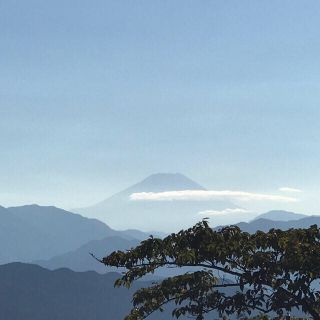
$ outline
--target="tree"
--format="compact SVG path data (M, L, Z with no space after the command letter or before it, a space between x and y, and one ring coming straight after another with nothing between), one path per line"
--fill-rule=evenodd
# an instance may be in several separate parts
M164 266L175 267L195 267L195 270L168 278L147 288L139 289L133 296L133 308L125 320L135 320L144 319L157 310L162 310L167 303L175 303L175 308L171 314L178 319L182 315L194 316L198 320L204 319L204 315L213 311L219 312L220 317L235 314L245 314L249 315L254 311L265 313L274 312L281 316L287 311L298 308L318 320L320 319L320 293L317 288L320 278L320 232L315 224L307 229L292 229L285 231L273 229L266 233L259 231L253 234L243 232L236 226L225 227L217 231L211 229L205 219L191 228L172 234L163 239L155 238L151 236L135 248L125 252L117 251L102 259L101 262L108 266L124 267L128 270L116 281L115 286L130 286L132 282Z

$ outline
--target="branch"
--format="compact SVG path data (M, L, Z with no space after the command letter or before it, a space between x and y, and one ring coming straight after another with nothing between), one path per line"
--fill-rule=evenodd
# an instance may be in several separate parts
M157 263L156 265L156 268L167 266L184 267L202 267L220 271L224 272L228 274L240 277L244 275L243 274L239 272L234 271L225 269L226 268L215 266L217 265L209 265L202 263L195 263L191 264L188 263L178 264L175 262L165 262L161 263ZM135 267L144 267L151 266L154 264L150 263L142 263L140 264L135 264ZM122 267L126 268L126 265L119 265L116 267Z

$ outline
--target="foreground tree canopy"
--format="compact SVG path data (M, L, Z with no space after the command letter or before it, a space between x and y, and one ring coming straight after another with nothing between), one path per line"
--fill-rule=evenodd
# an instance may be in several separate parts
M316 319L320 319L320 293L319 289L320 269L320 232L316 225L312 226L308 229L292 229L285 231L273 229L266 233L258 231L254 234L243 232L237 227L233 226L214 231L209 226L205 220L187 230L183 230L176 234L172 234L163 239L150 237L138 246L126 252L116 251L101 260L106 266L124 267L128 270L121 278L116 281L116 286L130 286L133 281L153 272L160 267L197 267L194 271L167 278L151 287L139 289L133 296L133 308L125 320L133 320L144 319L157 310L161 310L167 303L174 303L173 317L178 318L182 315L192 316L199 320L204 319L204 315L213 311L219 312L219 316L235 314L250 314L254 311L265 313L274 312L281 316L287 311L298 308Z

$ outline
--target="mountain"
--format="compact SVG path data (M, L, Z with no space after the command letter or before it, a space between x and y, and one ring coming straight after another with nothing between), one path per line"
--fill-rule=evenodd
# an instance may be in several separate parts
M281 221L275 221L267 219L256 219L248 223L244 222L239 222L241 223L236 224L240 229L247 232L252 233L256 232L258 230L266 232L273 228L284 230L287 230L291 228L307 228L311 226L317 224L320 228L320 216L308 216L299 220ZM217 227L216 230L222 227Z
M281 210L274 210L259 215L253 220L262 219L266 219L276 221L283 221L298 220L307 217L307 215L299 214L292 212L285 211Z
M74 271L95 271L99 273L104 273L112 271L116 271L119 272L119 270L112 268L108 268L94 259L89 253L93 253L97 258L101 258L107 255L116 250L121 250L125 251L139 244L139 240L129 240L116 236L111 237L107 237L103 239L99 240L93 240L82 246L76 250L54 257L48 260L42 261L35 261L33 262L43 267L48 269L53 270L61 268L66 268L70 269Z
M143 239L149 236L149 233L144 233L137 230L119 231L113 230L104 223L95 219L91 219L52 206L46 207L35 205L28 205L26 206L5 208L0 206L0 264L17 261L28 262L35 260L45 260L61 254L75 250L92 240L97 240L102 239L108 236L118 236L128 240L132 240L136 238Z
M118 229L124 229L129 228L145 230L151 230L156 229L168 232L176 231L177 225L181 228L187 228L204 218L198 214L200 211L213 210L220 210L228 208L234 208L237 206L226 200L191 201L187 200L155 201L135 201L130 199L130 195L134 193L145 192L159 192L189 190L206 190L205 188L182 174L159 173L150 176L138 183L122 191L91 207L80 209L76 209L75 211L89 217L94 217L105 222L113 228Z
M100 239L109 234L113 234L115 232L105 224L97 220L85 218L77 214L71 213L55 207L42 207L35 205L6 208L0 207L0 263L15 261L28 261L36 259L44 259L75 249L93 239Z
M131 308L131 299L133 292L142 286L147 286L152 284L149 282L136 282L130 290L124 288L114 288L114 281L121 276L116 273L110 273L102 275L92 272L83 272L79 273L66 269L61 269L54 271L50 271L36 265L17 263L12 263L0 266L0 301L1 319L20 320L88 320L86 319L98 320L113 319L118 320L123 319ZM159 320L164 318L171 319L169 311L162 314L155 314L149 318L153 320Z

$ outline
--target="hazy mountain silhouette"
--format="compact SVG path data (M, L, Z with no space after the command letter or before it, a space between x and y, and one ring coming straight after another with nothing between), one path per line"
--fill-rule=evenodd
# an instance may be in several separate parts
M145 230L151 230L155 228L167 231L176 231L176 226L183 228L189 227L199 221L202 217L198 215L198 212L208 210L219 210L237 207L227 200L193 201L136 201L130 200L131 193L146 192L157 192L187 190L205 190L205 188L182 174L159 173L150 176L136 184L91 207L80 209L75 209L75 211L90 217L95 217L105 222L113 228L119 229L130 228Z
M267 219L275 221L283 221L298 220L303 218L308 217L307 215L290 212L282 210L273 210L259 215L253 220L262 219Z
M61 269L54 271L50 271L35 265L19 263L13 263L0 266L0 301L1 319L20 320L89 320L87 319L98 320L113 319L118 320L123 319L131 308L131 301L132 293L143 285L152 285L148 282L138 282L129 290L125 288L114 288L114 282L120 275L116 273L109 273L102 275L95 272L85 272L77 273L67 269ZM149 319L157 320L165 318L170 319L170 312L166 312L159 315L156 314Z
M258 230L266 232L273 228L284 230L287 230L291 228L307 228L312 225L316 225L320 226L320 216L308 216L299 220L281 221L275 221L267 219L256 219L248 223L244 222L237 223L235 225L240 227L240 229L247 232L252 233L256 232ZM222 227L218 227L214 229L218 229Z
M42 207L35 205L29 205L29 206L5 208L0 208L0 241L1 245L0 258L1 263L12 261L27 261L48 258L77 248L81 245L93 239L100 239L109 234L113 234L114 230L98 220L85 218L77 214L74 214L55 207Z
M77 272L90 271L95 271L102 274L109 272L121 272L126 270L120 268L120 269L105 266L93 258L89 253L93 253L97 258L101 258L116 250L121 250L125 251L140 244L140 240L129 240L116 236L112 237L107 237L100 240L94 240L82 246L76 250L59 255L47 260L42 260L34 261L32 262L50 270L55 270L61 268L67 268ZM151 276L149 278L156 279L164 277L176 275L182 272L192 271L195 268L182 268L177 270L172 268L160 268Z
M46 207L35 205L28 205L28 206L5 208L0 206L0 263L4 263L16 261L24 261L29 262L33 260L48 259L53 257L76 249L92 240L102 239L108 236L119 236L128 240L132 240L136 237L143 239L149 236L149 233L144 233L137 230L120 231L120 232L113 230L104 223L95 219L91 219L54 207Z
M121 272L115 268L108 268L103 265L95 260L89 253L93 253L97 258L101 258L107 255L116 250L127 250L139 244L140 240L129 240L115 236L112 237L107 237L103 239L99 240L94 240L82 246L76 250L57 256L45 261L35 261L34 263L51 270L54 270L60 268L68 268L74 271L95 271L99 273L104 273L112 271Z

